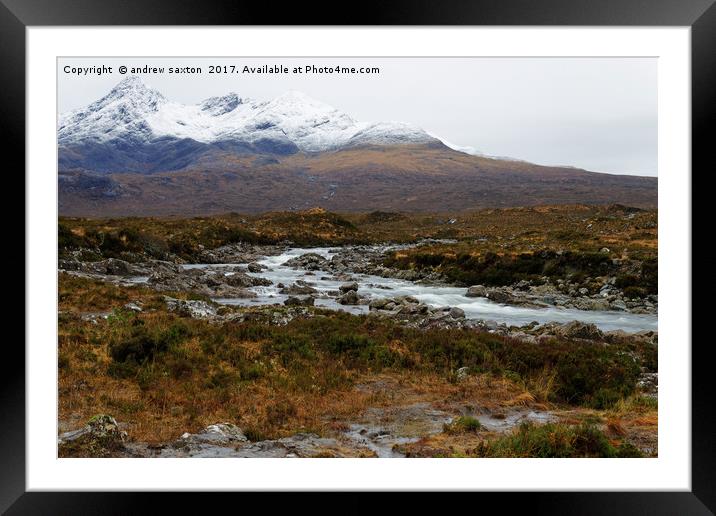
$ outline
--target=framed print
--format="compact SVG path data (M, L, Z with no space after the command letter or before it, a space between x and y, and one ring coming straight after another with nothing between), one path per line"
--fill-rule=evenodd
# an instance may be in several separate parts
M350 27L327 13L312 18L292 7L278 15L254 6L155 3L137 15L125 5L4 1L2 59L8 85L2 102L9 152L26 175L26 337L24 354L4 360L3 505L11 513L79 510L73 491L85 491L81 510L134 512L137 496L117 491L464 491L531 491L519 500L552 514L565 503L583 513L631 512L705 514L713 510L711 402L703 348L692 345L692 170L708 157L704 126L712 119L714 9L710 2L596 5L589 2L509 2L484 9L480 2L362 8Z

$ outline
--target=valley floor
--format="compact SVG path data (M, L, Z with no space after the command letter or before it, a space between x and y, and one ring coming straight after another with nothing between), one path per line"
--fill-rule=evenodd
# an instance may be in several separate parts
M509 222L521 212L465 215L466 226L451 235L436 234L423 219L420 239L409 233L410 222L395 213L351 221L329 213L273 215L274 224L232 218L244 228L228 234L221 219L175 221L168 225L134 219L103 221L61 219L59 278L59 455L65 457L629 457L657 455L657 353L655 273L649 264L656 258L652 212L606 209L561 208L544 216L563 221L541 232ZM487 320L469 306L499 314L577 314L577 321L561 320ZM301 237L326 249L290 251ZM367 245L362 235L376 234L393 245ZM575 233L569 225L591 225L597 233ZM463 304L433 302L436 291ZM561 226L571 241L551 233ZM400 289L416 287L414 296Z

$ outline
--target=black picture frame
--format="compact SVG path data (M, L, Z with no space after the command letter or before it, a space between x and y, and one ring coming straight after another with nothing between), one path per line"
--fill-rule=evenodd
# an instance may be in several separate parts
M0 68L4 75L0 92L0 130L5 151L6 175L12 172L18 189L25 189L19 171L25 168L25 31L28 26L137 25L325 25L473 25L690 26L692 39L692 170L713 174L713 152L708 129L714 118L716 79L716 7L713 0L498 0L449 1L403 0L389 2L362 1L349 14L329 5L288 3L279 6L267 2L140 0L0 0ZM692 492L554 493L480 493L481 501L495 501L503 507L556 514L713 514L716 509L713 409L716 403L710 378L712 365L707 356L711 342L692 346ZM0 364L2 384L0 438L0 509L10 514L79 514L88 513L121 514L150 511L156 504L179 503L185 512L201 506L206 511L206 496L191 497L187 494L71 493L25 493L25 353L19 346L7 339ZM341 506L362 514L378 506L367 497L352 494L355 501L342 501ZM403 510L424 504L422 495L413 495ZM253 494L242 494L242 506L250 507L258 502ZM4 220L16 220L18 207L7 207ZM298 501L316 508L315 496L304 495ZM457 496L454 501L463 501L464 496Z

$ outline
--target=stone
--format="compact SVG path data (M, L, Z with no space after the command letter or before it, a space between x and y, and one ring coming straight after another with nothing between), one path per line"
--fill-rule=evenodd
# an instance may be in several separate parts
M289 306L314 306L315 302L315 298L311 296L303 297L290 296L284 301L284 305Z
M352 282L350 283L346 283L339 286L339 290L344 293L351 291L357 291L359 287L358 283L356 282Z
M615 299L615 300L611 302L610 307L615 310L624 311L627 309L626 303L621 299Z
M337 299L337 302L343 305L356 305L359 303L360 299L356 291L354 290L350 290Z
M511 295L506 292L499 290L492 290L488 292L487 297L490 300L497 303L505 304L510 302L514 299Z
M124 305L124 308L135 312L141 312L143 311L142 307L137 304L138 303L131 302Z
M453 318L454 319L464 319L465 317L465 311L457 307L452 307L449 311L449 316Z
M247 268L249 272L256 273L261 272L264 268L265 267L255 262L254 262L247 264Z
M305 285L293 284L295 285L288 286L281 289L279 293L283 294L294 295L305 295L314 294L318 292L315 288Z
M598 329L596 325L588 323L584 323L579 321L573 321L555 328L555 330L559 335L570 338L576 338L590 340L604 340L604 335L602 331Z
M213 305L201 300L181 300L165 296L164 299L168 310L177 312L181 315L202 319L207 318L213 318L217 316L217 310Z
M369 309L374 310L376 310L385 309L387 305L392 302L389 299L385 298L378 298L376 299L372 299L369 304Z
M133 275L133 271L131 266L128 262L118 259L110 258L105 261L105 265L107 274L113 275L124 276L129 276Z
M244 434L240 428L230 423L217 423L205 427L201 432L196 434L184 433L180 439L183 443L199 443L222 444L240 442L247 442L248 438Z
M466 297L487 297L487 290L484 286L480 285L475 285L468 288L465 294Z
M127 433L121 430L118 423L111 415L103 414L98 414L89 419L87 423L83 428L62 434L58 439L58 444L60 445L75 441L81 440L95 448L99 448L105 450L118 450L124 448L124 443L127 437Z
M465 379L469 376L469 368L467 367L461 367L456 370L456 380L461 381Z

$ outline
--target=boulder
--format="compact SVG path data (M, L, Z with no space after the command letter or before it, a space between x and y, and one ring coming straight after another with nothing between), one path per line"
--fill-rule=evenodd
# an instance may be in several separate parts
M360 302L360 298L355 290L350 290L346 292L341 296L337 300L337 302L343 305L356 305Z
M290 296L284 301L284 305L289 306L314 306L315 302L315 298L310 296L302 297Z
M249 272L256 273L261 272L265 267L255 262L254 262L247 264L247 268Z
M123 260L112 258L110 258L104 261L104 266L106 269L106 273L110 275L125 276L129 276L133 275L133 269L131 265L127 262Z
M487 297L487 290L484 286L480 285L475 285L468 288L465 295L467 297Z
M501 290L494 289L487 292L487 298L492 301L498 303L506 304L512 302L513 298L510 294Z
M465 311L457 307L453 307L448 312L449 316L453 318L454 319L464 319L465 317Z
M181 444L185 444L190 443L195 444L199 443L216 444L223 444L243 442L247 442L248 438L244 434L240 428L230 423L218 423L207 426L200 432L196 434L185 433L180 437Z
M573 321L560 326L554 329L558 335L569 338L576 338L590 340L604 340L604 335L602 331L598 329L596 325L588 323L584 323L579 321Z
M89 419L86 425L80 429L64 433L58 437L58 442L61 456L73 456L72 449L81 450L79 456L106 457L111 456L125 449L125 442L128 434L121 430L118 423L111 415L99 414Z
M374 310L378 310L385 309L387 305L392 302L389 299L385 298L375 298L377 299L372 299L369 304L369 309Z
M217 316L216 308L212 305L202 300L181 300L165 296L164 298L168 310L177 312L181 315L201 319L212 318Z
M236 272L234 273L223 277L223 282L229 285L236 287L241 287L245 288L250 287L254 285L253 278L242 272Z
M281 294L296 295L308 295L317 293L316 289L307 285L294 284L283 288L279 291Z
M352 282L350 283L346 283L339 286L339 290L343 293L345 293L351 291L357 291L360 285L356 282Z
M621 299L614 299L616 300L612 301L610 305L612 309L620 311L625 311L627 308L626 303Z

